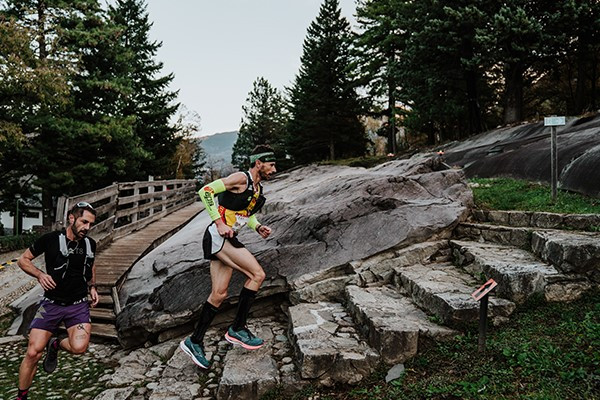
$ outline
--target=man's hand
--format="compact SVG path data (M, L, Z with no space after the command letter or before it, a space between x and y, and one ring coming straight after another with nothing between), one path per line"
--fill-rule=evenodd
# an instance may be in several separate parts
M272 231L269 227L264 225L260 225L257 229L257 231L261 237L265 238L265 239L270 235Z
M217 229L219 235L225 238L232 238L234 235L234 231L226 224L220 219L219 219L215 221Z
M95 286L92 286L90 289L90 295L92 300L91 307L95 307L99 302L99 295Z
M47 274L42 272L43 273L40 273L37 279L40 285L43 289L47 291L56 288L56 284L51 276Z

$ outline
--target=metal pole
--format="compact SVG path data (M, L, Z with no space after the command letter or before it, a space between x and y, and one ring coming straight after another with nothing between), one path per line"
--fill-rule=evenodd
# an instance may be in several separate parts
M485 351L485 347L487 328L487 318L488 302L489 294L487 294L480 299L479 320L479 330L478 347L478 351L481 352Z
M551 130L551 177L552 197L552 201L555 202L557 198L557 184L558 176L557 153L557 140L556 127L552 125Z
M19 198L17 198L16 201L16 206L15 223L15 235L19 236Z

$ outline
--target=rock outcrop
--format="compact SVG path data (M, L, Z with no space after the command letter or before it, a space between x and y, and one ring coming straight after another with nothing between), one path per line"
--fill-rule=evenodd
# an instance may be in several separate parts
M445 147L445 159L450 164L464 167L466 175L470 177L488 177L507 176L534 181L551 182L550 141L550 128L544 126L543 121L485 132L466 141L451 144ZM557 147L559 187L599 198L600 182L596 179L590 179L590 174L600 169L600 115L569 119L566 125L557 128Z
M472 196L461 170L439 169L435 159L419 157L407 160L389 162L370 169L312 165L281 175L265 185L267 202L258 219L273 228L273 234L266 241L247 229L240 233L240 239L264 267L267 277L259 295L263 297L279 293L287 293L290 288L300 289L307 276L316 275L332 268L343 269L350 263L398 246L405 246L434 238L448 238L456 225L465 219L472 204ZM118 315L117 324L121 344L129 348L146 342L166 340L189 328L210 290L208 262L202 259L201 238L208 219L203 213L187 227L135 265L121 291L122 312ZM234 274L229 296L236 296L243 282L242 274ZM331 282L330 290L342 290L347 281L336 274L336 281L342 281L342 286Z

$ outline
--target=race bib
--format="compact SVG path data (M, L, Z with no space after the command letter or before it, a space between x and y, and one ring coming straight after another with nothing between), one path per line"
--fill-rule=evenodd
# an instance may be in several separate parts
M249 217L243 215L235 214L236 220L232 228L236 233L248 223Z

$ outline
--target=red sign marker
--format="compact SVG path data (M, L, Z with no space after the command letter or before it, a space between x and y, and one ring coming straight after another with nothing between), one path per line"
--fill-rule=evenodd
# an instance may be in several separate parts
M470 295L477 301L478 301L489 292L499 284L492 279L489 279L486 283Z

